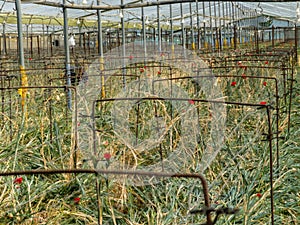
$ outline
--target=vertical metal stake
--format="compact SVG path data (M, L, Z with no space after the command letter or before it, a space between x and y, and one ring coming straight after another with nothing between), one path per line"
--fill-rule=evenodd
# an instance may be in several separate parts
M65 3L66 5L66 0L63 0L63 13L64 25L63 29L64 37L65 58L66 77L66 85L69 86L71 85L71 79L70 62L70 54L68 40L68 21L67 8L64 7ZM66 89L67 95L67 101L68 109L71 110L72 106L72 100L71 91L69 88L67 91Z
M270 189L271 207L271 224L274 225L274 199L273 182L273 156L272 139L273 139L272 124L271 117L270 106L267 106L266 108L267 112L268 122L268 137L270 154L269 158L270 162Z

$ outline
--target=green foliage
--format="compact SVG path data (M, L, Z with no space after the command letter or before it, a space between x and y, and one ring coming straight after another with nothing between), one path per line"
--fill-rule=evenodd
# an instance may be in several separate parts
M269 156L268 143L264 141L267 128L265 111L248 107L228 106L224 147L205 173L208 183L213 208L230 207L241 209L237 215L221 215L217 224L270 224L270 205ZM14 104L3 104L0 126L1 141L0 146L0 171L35 169L57 169L73 167L74 134L71 128L72 124L71 114L67 109L64 89L49 90L45 89L29 90L26 113L22 112L17 91L1 93L12 100ZM96 182L97 177L93 175L73 175L58 174L54 175L32 175L24 176L21 185L14 182L15 177L0 177L0 224L97 224L98 220ZM104 224L154 224L158 225L181 224L200 224L205 222L205 215L192 215L188 212L193 209L200 209L204 204L201 182L194 179L162 179L160 183L141 186L126 186L126 182L116 182L113 176L99 175L101 216ZM279 121L282 138L279 142L280 150L280 164L277 169L276 156L274 162L274 184L275 224L299 224L300 207L299 202L300 195L299 114L300 109L299 84L297 84L293 98L290 134L287 133L286 124L287 113L281 112ZM138 138L144 139L148 137L151 127L147 127L147 122L155 114L164 118L166 123L174 123L174 128L167 135L161 145L165 149L161 155L158 147L139 155L143 159L137 163L147 165L157 161L166 156L168 147L175 148L180 138L180 120L176 120L178 112L172 111L171 104L157 101L153 103L144 102L132 108L129 115L130 128L133 133L138 130ZM239 101L257 103L264 101L274 103L274 83L263 86L261 80L237 78L219 78L218 81L229 101ZM111 114L109 112L111 104L100 104L96 111L97 116L96 127L102 140L107 140L109 144L103 144L99 147L111 153L116 160L132 160L135 153L114 136ZM199 161L205 148L211 126L210 121L209 104L196 104L199 115L199 121L195 121L200 127L199 140L194 159L190 164L189 172L199 173ZM121 87L121 77L111 77L106 84L107 98L115 96ZM258 75L279 74L275 69L253 69L247 70L247 76ZM181 81L176 82L190 94L197 92L197 87L190 81ZM81 156L79 148L77 167L89 168L89 160ZM228 74L241 76L245 71L237 67ZM155 74L158 66L153 62L153 68L146 73ZM285 84L279 81L280 97L284 94L281 87ZM57 73L48 73L48 77L60 77ZM129 69L130 73L140 73L139 69ZM168 71L162 70L161 77L168 76ZM257 65L257 62L247 62L247 66ZM62 85L61 80L56 80L55 85ZM281 98L279 104L284 107L284 99ZM37 79L32 78L28 81L38 83ZM180 75L181 71L173 71L175 75ZM276 116L274 110L271 117L275 120ZM80 198L79 204L75 202L74 198ZM49 82L44 77L40 82ZM224 72L216 69L216 74ZM234 86L230 85L234 81L238 83ZM281 62L271 62L275 65ZM274 141L274 155L276 150ZM272 129L276 127L273 122Z

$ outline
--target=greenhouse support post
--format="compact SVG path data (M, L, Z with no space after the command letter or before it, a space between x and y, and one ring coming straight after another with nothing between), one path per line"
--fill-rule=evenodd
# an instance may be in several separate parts
M145 18L144 7L141 8L142 20L142 26L143 36L142 34L143 38L143 42L144 54L144 58L146 61L147 53L146 38L146 33Z
M295 57L297 62L298 60L298 51L297 53L298 45L298 30L297 32L298 28L297 30L297 24L295 24Z
M6 37L6 24L4 20L2 26L3 24L3 54L6 55L7 53Z
M124 11L125 10L121 9L121 15L122 13L121 19L122 35L122 66L123 82L123 87L125 90L126 86L126 76L125 78L126 72L126 67L125 69L126 65L125 59L126 53L126 48L125 44L126 46L125 28ZM124 5L124 0L121 0L121 5Z
M174 39L173 24L173 19L172 21L173 14L172 5L171 3L169 7L170 13L170 25L171 39L171 43L172 55L174 55Z
M24 58L23 38L22 27L22 17L21 6L21 2L20 0L16 0L15 3L17 14L17 22L18 36L18 40L19 58L19 62L20 66L25 67Z
M160 54L162 50L161 42L161 38L162 34L161 33L160 18L160 7L161 6L157 5L157 21L158 37L158 50ZM156 0L158 1L160 0Z
M209 26L210 32L210 44L212 52L214 52L214 46L213 48L214 44L213 29L212 13L212 9L211 2L209 2L209 20L210 28Z
M186 50L185 52L186 46L185 34L184 21L183 9L183 5L181 2L180 6L181 22L181 30L182 42L184 58L186 57Z
M274 50L275 44L274 40L275 36L274 33L275 35L274 26L273 24L272 29L272 47Z
M203 21L203 33L204 41L204 45L205 49L207 47L206 36L206 21L205 17L206 19L205 10L205 2L202 2L202 11L204 20Z
M194 34L193 21L193 14L192 7L192 3L189 3L190 17L190 26L191 42L191 49L194 50L195 50Z
M102 72L104 69L104 65L103 48L102 30L102 19L101 10L97 10L97 15L98 19L97 23L98 27L98 37L97 35L98 41L98 53L100 58L99 59L100 66L101 80L101 84L102 88L101 89L101 93L102 97L105 97L105 90L104 81L105 83L104 77L102 73ZM100 7L101 0L97 0L97 5L99 5Z
M71 80L70 61L70 54L68 40L68 21L67 8L63 7L63 13L64 27L63 31L64 35L64 41L65 55L65 59L66 77L66 85L69 86L71 85ZM71 98L71 90L69 89L67 89L67 104L69 109L71 110L72 101ZM63 0L63 5L67 4L66 3L66 0Z

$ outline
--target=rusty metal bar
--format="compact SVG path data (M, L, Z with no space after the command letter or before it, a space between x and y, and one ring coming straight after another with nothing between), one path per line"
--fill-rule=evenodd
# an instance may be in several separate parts
M269 162L270 170L270 185L271 209L271 224L274 225L274 199L273 182L273 159L272 144L273 134L271 126L272 122L271 115L271 110L270 106L267 106L266 109L268 121L268 132L267 139L269 143L269 147L270 153L269 157L270 163Z
M12 171L0 172L0 177L4 176L25 175L43 175L60 174L64 173L67 174L93 174L97 175L101 174L126 175L131 175L135 176L136 175L154 177L152 176L158 177L181 178L185 178L200 179L203 189L204 200L206 208L210 208L210 199L207 182L205 178L202 174L180 173L176 173L154 172L136 171L116 170L112 170L78 169L60 169L52 170L36 170ZM211 213L207 213L207 225L212 225Z

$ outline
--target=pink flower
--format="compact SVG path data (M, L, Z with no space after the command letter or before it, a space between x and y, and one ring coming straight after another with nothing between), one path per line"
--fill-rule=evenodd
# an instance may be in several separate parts
M144 69L142 68L140 68L140 73L143 73L144 71Z
M264 101L263 101L259 103L261 104L259 105L266 105L268 103Z
M106 160L110 160L111 156L111 154L109 153L104 153L104 157Z
M132 60L133 58L132 54L131 56L130 54L129 59Z
M106 146L110 143L106 140L101 143L105 146Z
M241 75L243 79L246 79L247 78L246 74L242 73L244 74Z
M23 180L23 178L21 177L17 178L16 178L13 183L16 184L21 184Z
M81 199L80 197L75 197L74 199L74 203L77 204L79 204Z
M231 84L231 86L236 86L237 82L233 81Z
M195 104L194 100L188 100L189 104Z
M267 82L265 80L263 83L263 86L267 86Z

